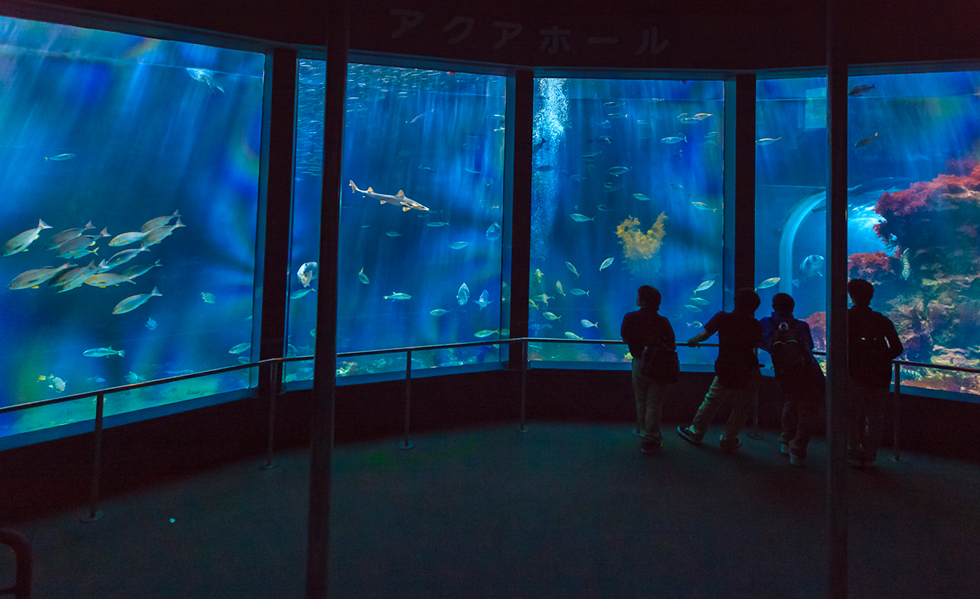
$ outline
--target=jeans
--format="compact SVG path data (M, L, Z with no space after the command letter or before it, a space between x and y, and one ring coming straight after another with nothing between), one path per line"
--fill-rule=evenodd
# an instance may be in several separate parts
M745 424L748 416L757 398L761 384L761 375L758 368L754 368L754 372L749 383L744 388L734 388L722 386L716 375L703 401L694 418L692 425L694 433L697 438L703 437L707 430L715 413L723 403L731 397L732 403L732 410L720 439L724 440L735 439Z
M636 402L637 414L637 429L643 439L647 441L659 441L663 437L660 428L663 405L666 399L666 392L667 384L662 384L646 378L640 374L642 367L642 359L632 359L632 388Z
M824 393L825 379L819 365L813 363L811 367L812 376L799 381L790 381L798 386L788 392L783 388L783 394L786 399L782 411L780 442L788 445L791 453L806 458L808 444L817 427L821 403Z

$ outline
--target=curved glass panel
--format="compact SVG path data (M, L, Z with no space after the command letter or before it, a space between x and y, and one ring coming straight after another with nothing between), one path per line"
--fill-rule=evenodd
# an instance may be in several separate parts
M0 107L0 186L5 191L0 213L4 245L0 262L4 316L0 326L0 405L9 405L235 364L237 356L248 360L251 331L264 55L7 18L0 18L0 78L4 95ZM249 376L241 372L107 397L107 415L248 387ZM0 416L0 436L92 419L91 401L82 401Z
M980 71L859 76L850 78L849 121L849 276L868 279L876 286L872 307L893 320L906 349L902 360L977 368L980 364L980 253L980 160ZM980 393L980 380L975 375L930 369L904 368L903 385L965 393Z
M660 312L671 320L677 337L684 341L702 328L702 322L722 308L724 84L719 81L539 79L535 83L529 335L544 338L618 339L624 313L635 309L637 287L647 284L658 288L664 297ZM568 362L625 362L625 345L532 344L529 359ZM710 350L683 351L684 362L710 364L714 358Z
M503 77L440 71L349 64L348 92L344 142L344 182L340 235L338 328L338 353L492 339L501 334L501 233L503 225L504 114L507 82ZM296 166L290 269L290 291L287 353L312 354L316 322L315 295L319 237L325 62L299 61ZM497 346L419 352L413 359L413 369L499 361ZM405 354L338 358L338 376L405 370ZM286 368L285 382L312 379L311 364L298 364Z

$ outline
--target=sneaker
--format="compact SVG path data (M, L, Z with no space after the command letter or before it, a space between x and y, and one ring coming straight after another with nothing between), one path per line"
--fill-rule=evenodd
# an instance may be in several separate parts
M731 453L735 451L741 447L741 443L740 438L736 437L733 439L721 439L720 444L721 451L724 453Z
M695 445L701 445L701 437L694 431L693 427L688 427L684 428L679 426L677 430L678 435L689 442Z
M650 455L657 453L661 447L662 442L659 440L655 441L645 440L641 444L641 452L645 454Z
M800 467L804 466L805 461L805 457L797 454L791 453L790 456L790 464L794 466Z
M791 455L790 449L788 444L786 443L781 443L780 448L780 453L787 456Z

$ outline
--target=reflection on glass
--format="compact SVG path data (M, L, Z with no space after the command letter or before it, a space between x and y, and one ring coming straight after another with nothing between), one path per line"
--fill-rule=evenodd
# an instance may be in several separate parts
M539 79L535 82L529 335L546 338L619 339L619 329L624 313L635 309L636 289L645 283L657 287L664 297L660 312L670 319L679 339L686 340L721 306L723 288L721 263L723 239L723 82L714 81L668 81ZM531 360L614 362L627 360L625 347L616 345L532 344L528 353ZM711 363L704 352L687 355L696 362Z
M263 55L0 17L0 72L5 100L0 104L0 185L3 189L0 275L7 284L3 296L0 405L9 405L231 365L250 356L251 324L264 59ZM107 413L118 413L248 387L248 372L190 381L130 393L124 405L107 398ZM0 416L0 436L93 418L87 400L57 407Z
M506 80L502 77L354 64L349 65L345 129L339 265L338 352L347 352L492 339L508 334L501 326L501 254ZM315 335L320 210L325 62L304 60L299 62L299 74L294 211L290 265L289 344L287 353L312 354ZM487 346L421 352L413 358L413 369L498 361L498 348ZM405 370L405 353L339 358L336 373L340 376ZM309 365L287 367L284 381L311 380Z
M849 276L868 279L876 286L872 307L886 314L893 321L906 348L901 360L972 367L980 366L980 251L980 161L980 72L949 72L851 77L848 108L849 130ZM971 394L980 392L980 382L975 375L930 369L915 369L902 384Z
M826 291L824 274L826 202L825 184L827 173L826 115L826 77L758 80L756 94L756 277L762 304L758 316L769 315L772 296L779 292L789 293L796 301L795 316L809 322L817 347L825 347L825 302ZM768 360L766 351L759 355Z

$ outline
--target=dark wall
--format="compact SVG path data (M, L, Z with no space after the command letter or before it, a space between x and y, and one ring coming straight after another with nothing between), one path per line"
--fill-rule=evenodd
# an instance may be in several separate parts
M768 69L816 67L825 63L825 3L821 0L660 0L640 3L634 0L468 3L453 0L352 0L351 46L352 50L527 66L650 69ZM980 6L974 0L948 0L933 3L920 0L856 0L844 3L844 44L850 64L980 59L980 38L976 34ZM322 0L139 0L54 0L50 5L302 46L325 47L327 3ZM3 12L26 17L39 12L28 3L4 1Z

